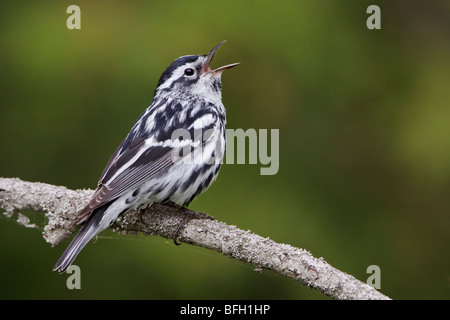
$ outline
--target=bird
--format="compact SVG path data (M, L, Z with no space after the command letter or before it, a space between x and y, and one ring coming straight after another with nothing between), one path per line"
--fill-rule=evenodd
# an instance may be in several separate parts
M126 137L112 155L101 175L90 202L75 216L74 223L82 226L54 266L52 271L65 272L88 242L95 236L107 228L121 215L142 205L150 206L154 203L167 203L182 207L186 207L215 181L220 170L226 147L226 111L222 101L222 84L221 79L223 71L230 69L240 63L232 63L212 70L210 64L216 52L226 41L222 41L207 54L182 56L174 60L162 74L157 84L152 102L137 120Z

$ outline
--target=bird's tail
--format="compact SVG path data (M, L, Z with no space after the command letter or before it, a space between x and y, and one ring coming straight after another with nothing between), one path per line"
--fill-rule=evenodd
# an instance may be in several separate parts
M93 237L104 229L105 229L100 222L103 216L104 212L108 207L108 205L97 209L93 212L88 220L80 230L78 234L75 236L62 255L53 267L53 271L57 271L62 274L73 262L80 252L84 247Z

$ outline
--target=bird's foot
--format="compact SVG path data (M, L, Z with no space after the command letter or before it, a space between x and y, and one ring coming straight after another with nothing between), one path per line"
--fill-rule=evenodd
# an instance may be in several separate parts
M181 245L181 243L177 241L178 235L181 230L190 220L195 219L204 219L215 220L215 218L205 213L200 212L196 212L180 206L172 202L170 203L172 204L166 203L170 206L176 207L179 211L183 210L183 212L182 212L185 216L183 220L181 222L177 227L172 237L175 245Z

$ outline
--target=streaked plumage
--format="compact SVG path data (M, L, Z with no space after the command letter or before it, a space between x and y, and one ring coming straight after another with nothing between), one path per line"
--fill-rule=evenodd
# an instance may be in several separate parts
M111 157L99 180L97 188L89 204L77 214L76 222L84 225L69 245L53 269L63 273L93 236L105 229L123 213L142 204L170 201L186 207L193 199L207 189L216 178L221 165L226 145L225 134L226 114L221 99L221 75L223 71L238 64L231 64L212 71L209 66L212 58L222 42L206 55L198 55L184 56L177 59L164 71L158 83L152 103L139 118L132 128L130 132ZM181 138L173 135L174 131L181 129L190 136Z

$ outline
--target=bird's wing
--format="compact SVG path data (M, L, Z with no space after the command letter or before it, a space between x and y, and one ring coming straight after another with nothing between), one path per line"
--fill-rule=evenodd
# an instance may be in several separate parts
M104 205L129 191L134 189L157 174L169 168L180 161L182 158L187 156L197 148L207 142L211 136L206 138L196 135L191 139L155 141L147 136L137 137L133 137L130 142L128 137L124 140L116 151L111 157L101 176L100 180L91 200L85 208L78 213L75 222L79 224L87 220L92 211ZM215 116L209 118L213 127L217 116ZM192 129L193 124L186 129Z
M76 223L82 223L87 219L92 211L104 205L110 201L133 189L156 174L167 169L176 163L177 159L173 156L177 151L177 147L161 146L156 145L152 146L146 146L145 140L143 140L133 148L126 149L120 156L117 151L114 158L110 160L109 164L105 169L97 188L89 204L81 211L77 214Z

